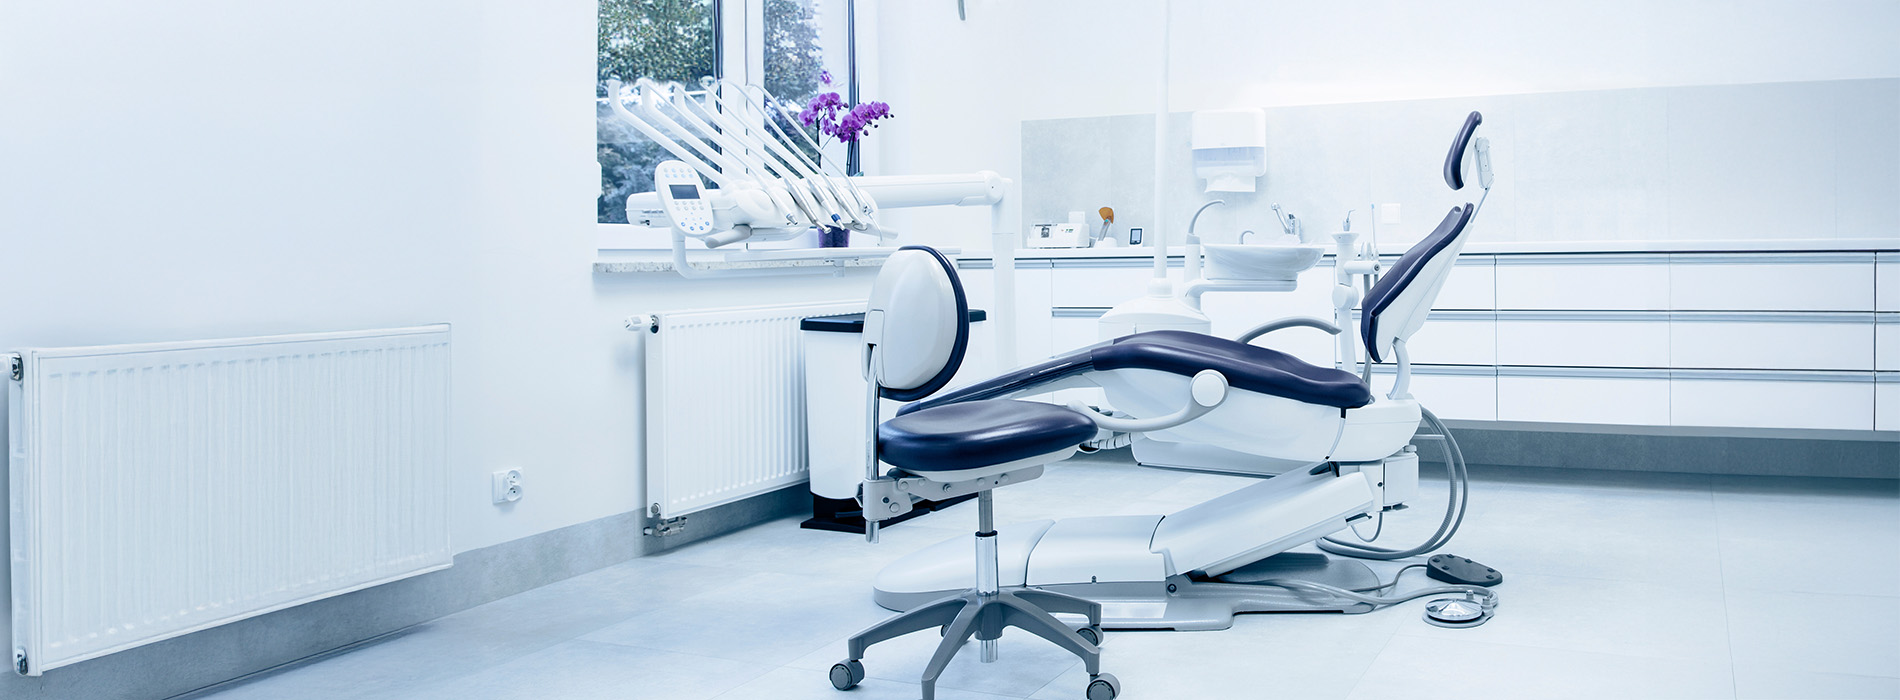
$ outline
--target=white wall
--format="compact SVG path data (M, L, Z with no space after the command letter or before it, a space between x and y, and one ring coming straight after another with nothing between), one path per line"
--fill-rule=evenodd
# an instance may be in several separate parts
M594 276L592 76L594 3L588 0L259 3L236 0L99 0L87 3L5 3L0 12L0 299L0 348L149 341L449 322L456 328L455 546L465 550L640 508L640 373L636 349L618 323L626 314L661 309L861 296L869 274L796 281L688 282L670 276ZM878 9L879 87L866 96L892 102L900 117L877 133L882 173L1019 170L1021 120L1149 110L1154 77L1146 2L970 0L968 23L944 2L883 2ZM1324 40L1272 38L1344 32L1373 15L1316 16L1292 3L1188 2L1176 2L1176 110L1219 104L1234 88L1189 79L1212 48L1265 52L1221 69L1269 95L1314 82L1333 87L1293 93L1317 100L1379 76L1391 57L1450 70L1469 59L1422 51L1441 39L1428 31L1382 41L1355 73L1303 54ZM1758 57L1759 44L1710 41L1706 60L1680 65L1632 61L1601 79L1619 84L1773 80L1900 74L1894 48L1867 38L1893 22L1894 4L1794 3L1772 8L1785 60ZM1575 50L1508 81L1436 86L1437 92L1574 88L1564 76L1598 75L1598 61ZM907 212L913 240L987 243L984 211ZM1500 3L1464 13L1484 20L1496 36L1555 36L1550 19ZM508 465L526 468L528 498L506 510L487 503L487 473ZM1662 46L1690 20L1648 26L1645 19L1611 45ZM1189 28L1220 8L1232 34L1202 39ZM1515 61L1493 61L1485 71L1517 70ZM1700 17L1689 5L1669 17Z
M595 276L593 73L595 8L591 0L527 0L283 3L213 0L160 3L100 0L89 3L0 3L0 299L0 348L172 340L451 322L455 331L453 544L458 552L641 508L641 372L637 348L619 320L634 312L863 296L869 273L799 281L688 282L669 275ZM506 509L488 503L488 473L509 466L524 467L527 496Z
M1313 104L1640 87L1900 77L1900 3L1877 0L1756 1L1638 0L1568 3L1497 0L1370 0L1346 3L1316 3L1291 0L1174 0L1172 13L1171 110ZM1019 179L1022 120L1154 112L1156 99L1158 3L1147 0L968 0L968 21L958 22L953 2L884 2L880 11L882 94L901 115L882 131L885 172L925 172L984 167ZM987 248L987 240L971 236L973 217L915 216L909 227L918 238Z

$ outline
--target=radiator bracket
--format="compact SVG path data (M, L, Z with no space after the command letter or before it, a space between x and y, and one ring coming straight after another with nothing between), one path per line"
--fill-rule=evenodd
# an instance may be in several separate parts
M651 505L649 517L649 525L643 529L643 535L653 537L665 537L684 533L687 521L687 516L668 518L660 518L660 505L656 503Z

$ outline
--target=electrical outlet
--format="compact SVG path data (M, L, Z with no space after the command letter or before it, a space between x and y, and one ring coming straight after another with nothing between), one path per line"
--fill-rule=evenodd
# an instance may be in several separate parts
M522 479L522 472L518 469L508 469L492 473L492 493L493 503L498 504L508 503L520 500L523 494Z

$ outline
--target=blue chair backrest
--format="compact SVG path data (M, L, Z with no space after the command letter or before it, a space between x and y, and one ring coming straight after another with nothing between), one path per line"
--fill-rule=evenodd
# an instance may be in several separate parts
M1395 342L1407 339L1422 326L1466 239L1465 233L1475 208L1471 203L1452 208L1434 231L1407 251L1369 290L1362 304L1361 336L1371 361L1380 363L1391 354ZM1476 129L1482 122L1481 113L1474 111L1469 114L1453 142L1444 167L1445 182L1454 190L1462 189L1465 157Z

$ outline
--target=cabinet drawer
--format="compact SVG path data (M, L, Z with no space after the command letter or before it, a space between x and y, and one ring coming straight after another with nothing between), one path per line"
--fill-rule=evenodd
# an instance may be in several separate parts
M1468 256L1462 256L1455 265L1445 284L1434 301L1433 308L1449 310L1492 310L1496 308L1496 269L1489 256L1467 261Z
M1761 373L1761 377L1748 377L1726 372L1712 372L1705 376L1679 370L1671 381L1670 405L1673 425L1697 426L1871 430L1874 424L1875 386L1872 373L1823 378L1821 372L1807 378L1794 373Z
M1434 312L1406 344L1411 362L1430 364L1469 365L1497 365L1496 324L1492 314L1481 312Z
M994 358L994 366L1000 370L1010 369L1041 358L1050 342L1048 323L1051 271L1048 261L1017 261L1015 276L1015 330L1017 358ZM981 308L989 312L992 324L998 323L1002 317L995 301L993 270L987 267L964 267L960 264L958 273L964 287L967 301L972 308ZM986 266L989 261L973 261ZM1001 330L999 325L993 331Z
M1670 382L1665 371L1624 373L1606 372L1578 372L1569 376L1547 376L1555 371L1537 370L1545 375L1530 375L1514 368L1500 368L1498 380L1498 421L1516 421L1631 425L1668 425L1670 420Z
M1665 310L1669 308L1670 272L1667 255L1621 255L1605 254L1562 256L1496 256L1496 309L1524 310Z
M1131 258L1101 261L1087 260L1057 261L1052 268L1050 306L1061 307L1110 307L1146 294L1152 276L1152 260ZM1168 277L1178 283L1182 277L1179 261L1172 261Z
M1490 255L1462 254L1455 263L1449 276L1434 301L1433 308L1443 310L1491 310L1497 307L1495 259ZM1389 271L1399 258L1395 256L1384 256L1382 260L1384 270ZM1329 282L1331 272L1328 268Z
M1047 320L1050 337L1050 344L1045 355L1052 357L1100 342L1099 332L1101 309L1087 308L1057 308L1050 310Z
M1471 369L1470 373L1442 374L1440 368L1415 367L1410 391L1422 405L1444 420L1498 420L1497 378L1492 368L1484 368L1481 373ZM1373 375L1374 394L1382 398L1389 392L1396 378L1396 372L1388 365L1380 367Z
M1669 337L1670 329L1666 314L1635 315L1631 314L1544 314L1499 312L1496 323L1497 359L1499 365L1523 365L1589 367L1668 367L1670 359Z
M1670 267L1670 307L1676 310L1827 311L1871 311L1874 307L1874 258L1872 253L1820 253L1794 254L1673 255Z
M1875 330L1873 314L1815 314L1672 314L1670 325L1671 366L1676 368L1796 370L1874 370Z
M1900 314L1884 315L1875 327L1874 358L1875 369L1887 371L1900 371Z
M1880 253L1876 273L1876 309L1880 311L1900 311L1900 253Z
M1900 374L1883 376L1876 385L1876 398L1875 429L1885 431L1900 431Z

